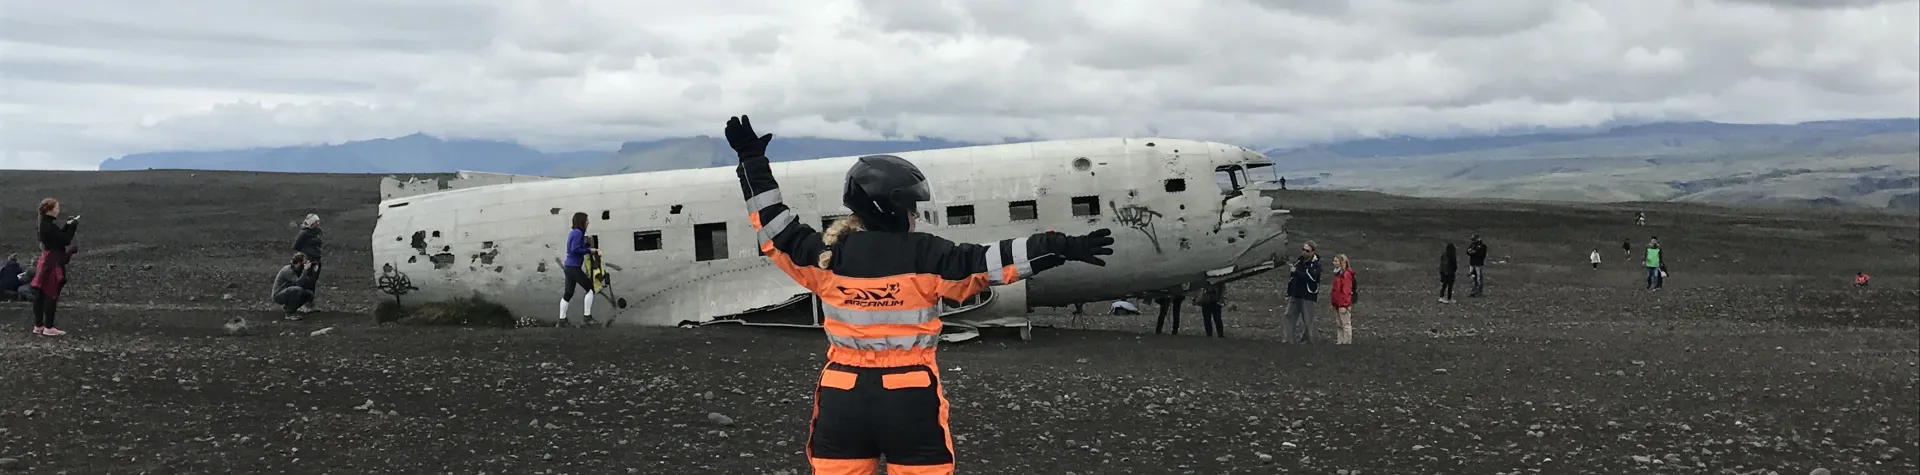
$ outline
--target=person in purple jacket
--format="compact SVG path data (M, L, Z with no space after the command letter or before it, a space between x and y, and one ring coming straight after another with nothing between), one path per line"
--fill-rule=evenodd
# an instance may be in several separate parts
M565 283L565 289L559 305L559 313L558 326L565 327L570 326L568 319L568 309L573 298L576 287L585 291L583 305L583 320L587 326L595 325L596 321L591 315L594 298L594 292L591 286L591 282L582 267L588 254L598 254L599 250L588 246L586 235L589 217L585 212L577 212L572 215L572 227L568 234L565 257L562 264Z

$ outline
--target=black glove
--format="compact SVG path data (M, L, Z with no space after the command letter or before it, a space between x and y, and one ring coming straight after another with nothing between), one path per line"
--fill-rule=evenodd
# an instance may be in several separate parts
M1105 261L1096 256L1114 254L1109 246L1114 242L1109 229L1102 228L1083 236L1068 236L1058 232L1050 231L1033 236L1030 240L1039 242L1041 250L1052 255L1035 260L1039 267L1051 268L1067 260L1083 262L1104 267Z
M729 144L736 152L739 158L764 157L767 146L773 136L771 133L757 136L751 125L750 119L745 115L730 118L725 129L725 136Z
M1111 231L1106 228L1101 228L1082 236L1068 237L1063 252L1067 259L1092 264L1098 266L1105 266L1105 261L1096 256L1105 255L1112 255L1113 251L1110 247L1115 241L1111 236Z

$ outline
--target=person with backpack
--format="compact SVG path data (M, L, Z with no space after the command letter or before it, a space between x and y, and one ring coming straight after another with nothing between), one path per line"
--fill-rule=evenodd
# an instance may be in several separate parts
M1661 287L1664 273L1660 247L1656 236L1651 238L1647 246L1644 264L1647 269L1646 290L1656 291Z
M1446 245L1441 258L1439 270L1441 283L1439 302L1448 304L1455 303L1453 291L1458 268L1457 247L1449 241Z
M929 180L915 164L894 155L869 155L854 159L842 186L842 203L851 213L818 232L797 217L800 211L788 208L765 151L773 134L758 135L745 115L728 120L724 135L739 160L736 170L756 245L776 268L820 299L827 345L826 362L818 374L810 430L803 449L814 474L879 474L883 458L887 474L952 474L956 457L942 375L935 357L942 330L941 300L965 301L992 286L1015 284L1034 275L1075 262L1104 267L1114 241L1108 228L1099 228L1081 236L1049 231L978 244L956 243L934 234L916 231L918 210L932 199Z
M1286 292L1288 303L1284 316L1283 341L1293 343L1310 344L1314 323L1314 315L1317 305L1322 273L1320 261L1316 255L1317 244L1313 241L1306 241L1300 249L1300 254L1292 264Z
M592 282L583 267L590 255L599 255L599 250L590 243L586 234L589 223L589 216L583 212L576 212L571 217L571 226L568 232L564 256L562 262L562 273L565 287L559 305L558 327L570 327L568 316L570 304L574 297L576 288L584 292L582 311L584 324L590 328L598 324L592 313L594 305L595 293Z
M310 213L304 217L299 231L292 246L293 251L304 255L311 265L307 271L306 282L302 285L311 295L304 305L306 309L313 310L317 299L317 283L320 277L320 272L324 255L324 242L322 236L321 218L316 214Z
M1352 344L1353 330L1351 308L1357 300L1357 276L1355 271L1352 267L1349 258L1344 254L1337 254L1332 261L1334 275L1331 298L1333 308L1335 309L1338 329L1336 336L1336 344Z
M1484 297L1484 270L1485 260L1488 253L1488 247L1478 234L1473 234L1467 250L1469 261L1469 266L1471 285L1469 297Z

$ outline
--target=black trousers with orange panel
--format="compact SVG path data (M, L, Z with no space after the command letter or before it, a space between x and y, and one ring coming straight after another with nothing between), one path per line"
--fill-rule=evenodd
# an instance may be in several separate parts
M809 461L816 475L868 475L877 473L884 456L888 475L944 475L953 473L954 456L948 418L948 404L942 392L937 368L930 365L872 368L830 363L823 370L817 393L807 448Z

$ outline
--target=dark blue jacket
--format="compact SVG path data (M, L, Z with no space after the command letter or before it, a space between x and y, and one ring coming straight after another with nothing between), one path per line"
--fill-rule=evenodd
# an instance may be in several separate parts
M563 261L563 267L579 267L583 265L584 258L590 251L586 241L584 231L579 229L571 229L568 235L566 251L566 255Z
M1311 260L1297 261L1291 273L1288 283L1288 297L1312 301L1317 301L1317 294L1320 289L1320 280L1322 272L1317 256Z
M16 261L4 263L4 266L0 266L0 292L11 292L16 290L21 286L26 284L21 280L20 275L24 272L23 267Z

